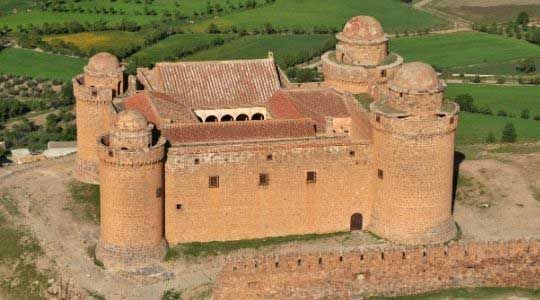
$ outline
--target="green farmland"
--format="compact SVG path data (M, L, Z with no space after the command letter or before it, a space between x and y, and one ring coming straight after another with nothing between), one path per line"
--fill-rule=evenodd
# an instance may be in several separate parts
M197 50L203 47L208 47L217 39L221 39L225 40L233 37L230 35L221 35L199 34L178 34L169 37L161 41L138 52L130 57L129 60L136 62L138 66L149 66L157 62L164 61L173 61L177 60L186 54Z
M262 35L260 36L248 36L232 41L221 46L198 52L185 58L185 60L197 61L198 60L219 60L246 59L263 58L267 57L269 51L273 52L277 63L281 66L288 65L287 60L293 57L297 57L324 47L327 43L332 43L334 39L332 35L290 35L286 36L272 35Z
M406 37L394 39L390 42L391 51L395 52L403 56L406 61L423 61L431 64L437 67L450 70L459 69L467 72L469 68L474 69L475 66L483 66L483 70L488 74L506 74L509 68L505 63L509 61L526 58L540 58L540 48L536 45L520 40L507 38L497 35L492 35L474 32L435 35Z
M461 112L457 133L456 142L459 145L463 145L479 143L484 143L490 131L494 133L497 138L500 139L502 130L507 122L510 121L514 124L518 138L518 142L531 141L535 141L540 140L540 121L530 120L525 120L518 117L516 118L500 117L473 113Z
M8 48L0 51L0 73L8 73L18 75L27 75L33 77L42 77L44 78L70 80L75 75L82 72L83 67L86 63L86 59L75 58L58 55L49 54L23 49Z
M254 10L240 12L223 17L210 20L193 25L191 29L197 32L204 32L208 27L210 23L214 23L221 27L229 27L234 26L247 29L260 28L268 22L276 28L292 28L296 27L310 30L317 26L324 26L339 29L344 25L347 20L356 15L371 15L380 21L387 32L402 31L406 29L413 30L445 26L447 22L425 12L419 11L397 0L342 0L338 1L316 0L277 0L275 4Z
M532 116L536 115L540 115L540 87L532 86L511 86L464 84L449 84L445 94L449 98L454 98L460 94L471 94L474 98L474 104L477 106L488 106L495 114L501 110L509 113L513 113L518 117L523 109L529 109ZM540 121L537 125L540 126Z

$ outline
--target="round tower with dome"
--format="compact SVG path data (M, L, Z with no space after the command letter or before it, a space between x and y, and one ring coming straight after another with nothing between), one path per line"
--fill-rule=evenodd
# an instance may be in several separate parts
M112 121L110 117L113 113L112 102L114 97L121 95L124 89L123 70L117 58L111 54L105 53L98 53L90 59L82 74L77 76L73 79L73 86L76 103L77 148L76 176L78 180L88 183L99 184L98 174L97 142L98 138L108 130Z
M377 100L385 95L387 80L393 77L394 73L399 69L403 61L401 57L388 51L388 36L385 34L381 25L377 20L369 16L356 16L348 21L341 32L336 35L338 42L336 46L336 50L325 53L322 57L322 69L324 76L326 85L333 87L339 90L357 94L361 93L368 94Z
M432 67L424 63L412 62L403 65L388 85L388 97L371 103L369 119L373 129L373 158L371 171L373 198L373 209L370 230L376 234L393 241L406 244L424 244L445 242L456 236L456 226L452 216L452 196L454 161L454 143L459 107L454 102L443 100L445 86L440 80Z
M164 177L165 138L153 138L153 127L140 112L132 110L123 110L117 116L109 134L104 135L100 138L98 151L101 209L101 225L100 240L97 249L97 255L108 267L123 266L135 266L141 264L146 264L163 258L166 248L164 236Z

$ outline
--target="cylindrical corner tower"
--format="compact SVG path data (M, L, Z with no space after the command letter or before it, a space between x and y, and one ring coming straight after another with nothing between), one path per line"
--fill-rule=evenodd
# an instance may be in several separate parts
M456 233L456 227L452 217L452 198L454 155L454 142L459 108L454 102L444 101L444 86L431 66L423 63L411 63L403 65L389 85L389 98L371 103L370 122L373 128L373 159L371 173L373 193L373 213L369 229L376 234L395 242L407 244L425 244L445 242L453 238Z
M388 38L379 22L375 19L369 16L356 16L347 22L342 31L336 35L338 42L336 46L336 50L325 53L322 57L322 69L325 80L325 84L336 89L356 94L362 93L371 95L373 98L378 99L384 96L385 88L388 79L392 77L402 63L402 58L395 54L389 54L388 49Z
M109 134L102 137L99 143L99 171L101 203L101 229L100 240L97 250L97 256L109 267L125 267L143 265L162 259L166 250L166 243L164 237L164 175L165 140L161 137L157 142L153 142L152 133L153 125L149 124L141 113L131 110L126 110L118 113L114 126Z
M73 80L74 94L76 101L77 148L76 178L81 181L94 184L98 184L98 174L97 141L99 137L108 131L112 101L115 96L122 93L123 89L123 70L119 63L117 58L110 54L106 53L99 53L92 57L87 65L84 69L85 73L74 78Z

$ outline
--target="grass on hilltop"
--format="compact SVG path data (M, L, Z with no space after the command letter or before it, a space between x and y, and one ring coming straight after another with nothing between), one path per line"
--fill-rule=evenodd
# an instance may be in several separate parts
M8 73L18 75L25 75L33 77L40 77L54 79L70 80L73 76L82 72L83 68L86 63L85 59L43 53L25 49L7 48L0 51L0 73Z
M502 36L476 32L466 32L441 35L436 35L401 37L391 40L390 45L391 51L402 55L406 62L415 61L423 61L439 68L450 70L459 68L459 71L470 72L469 68L474 69L475 65L480 65L486 74L505 74L508 70L508 66L500 65L509 61L526 58L540 58L540 48L536 45L523 41Z
M204 60L221 60L244 59L267 58L269 50L273 52L277 63L281 66L285 66L290 58L301 56L304 57L308 53L322 48L329 43L333 43L334 38L330 35L287 35L285 36L275 35L248 36L234 40L221 46L202 51L186 57L185 60L195 61Z
M197 32L204 32L212 22L222 27L236 26L243 29L261 28L265 23L270 23L276 28L292 28L296 27L310 30L317 26L322 26L339 29L352 17L358 15L371 15L380 21L387 32L402 31L406 29L413 30L446 26L446 21L402 3L398 0L342 0L338 1L316 0L276 0L275 4L254 10L241 12L195 24L189 28Z
M454 98L460 94L471 94L474 98L474 104L477 106L488 106L495 114L501 110L509 113L513 113L518 117L523 109L529 109L531 118L536 115L540 115L540 87L534 86L510 86L478 84L448 84L445 95L449 98Z

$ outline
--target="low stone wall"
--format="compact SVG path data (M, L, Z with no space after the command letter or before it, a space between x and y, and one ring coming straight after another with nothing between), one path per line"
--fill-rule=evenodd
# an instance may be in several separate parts
M448 246L410 247L386 249L350 250L346 252L316 253L307 253L277 257L252 257L228 262L216 281L214 289L214 299L247 299L270 298L319 299L324 298L347 299L373 295L393 296L426 292L441 289L478 286L540 288L540 240L529 241L519 240L507 242L501 241L489 242L452 243Z

